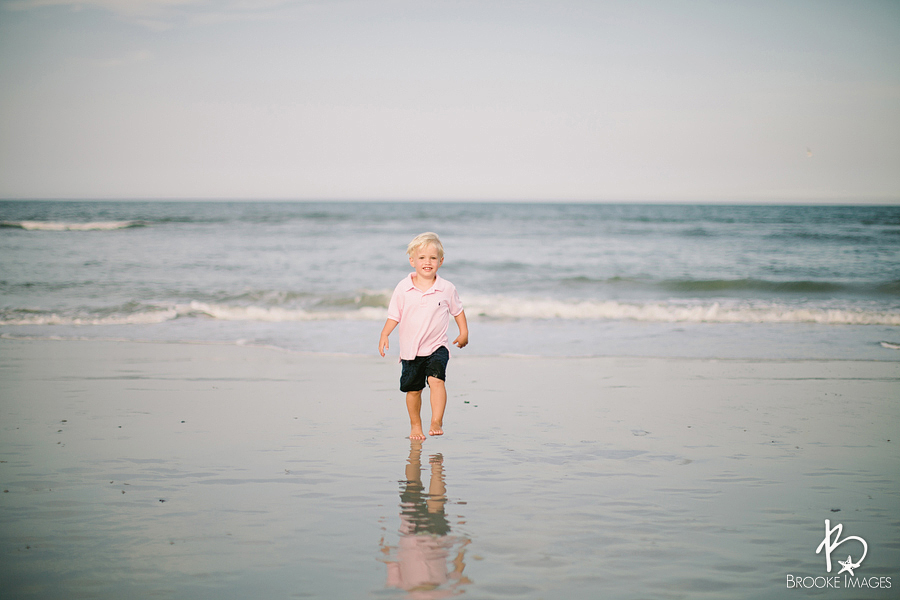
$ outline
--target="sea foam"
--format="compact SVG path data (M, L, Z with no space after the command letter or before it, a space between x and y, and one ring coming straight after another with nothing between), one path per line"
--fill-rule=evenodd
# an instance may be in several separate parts
M614 301L566 301L542 299L511 299L507 297L474 297L467 301L467 315L490 318L539 319L626 320L649 322L728 323L812 323L832 325L900 325L900 312L871 311L852 309L795 308L776 304L764 306L724 306L717 302L709 303L669 303L661 302L639 303L625 303Z
M74 326L129 325L140 325L161 323L175 319L180 315L176 307L167 309L115 314L102 316L98 315L94 316L81 314L75 315L68 315L56 313L35 313L31 311L12 311L0 318L0 325L49 326L67 325Z
M900 312L851 309L800 308L774 304L763 306L724 305L717 302L698 304L653 302L645 303L626 303L614 301L574 301L514 298L503 296L473 296L465 299L465 310L469 319L525 320L599 320L668 323L730 323L856 325L900 326ZM344 310L326 310L238 304L194 302L149 309L145 306L137 308L132 312L118 312L114 314L67 314L9 310L0 313L0 325L136 325L160 323L178 318L208 318L221 321L278 322L384 320L387 316L386 306L360 306Z
M212 304L197 302L191 302L186 312L182 306L179 311L205 315L219 320L230 321L292 322L320 320L380 320L386 318L387 312L386 308L370 307L362 307L355 310L341 311L319 311L296 308L292 309L276 307L242 306L232 306L221 304Z

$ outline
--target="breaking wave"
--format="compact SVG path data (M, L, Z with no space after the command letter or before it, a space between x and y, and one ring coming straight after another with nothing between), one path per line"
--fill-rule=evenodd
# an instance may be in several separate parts
M812 323L832 325L883 325L900 326L900 311L876 311L853 308L832 309L828 308L805 308L774 304L762 306L724 305L718 302L708 303L669 303L663 302L629 303L613 301L592 301L570 302L551 300L514 300L495 298L475 298L467 303L467 315L489 318L535 319L627 320L648 322L691 323Z
M597 320L622 320L663 323L716 323L779 324L802 323L830 325L867 325L900 326L900 311L869 310L850 306L835 308L793 306L772 303L764 305L705 303L586 301L511 298L503 296L472 296L466 299L466 314L470 319ZM8 309L0 311L0 325L58 325L81 326L104 325L151 325L182 318L214 319L220 321L234 321L280 323L335 320L360 320L381 321L387 317L385 302L357 303L353 306L341 307L336 303L325 303L312 308L196 302L163 306L131 305L94 314Z
M145 226L144 221L105 221L83 222L49 221L1 221L0 227L21 229L29 231L108 231L132 228Z

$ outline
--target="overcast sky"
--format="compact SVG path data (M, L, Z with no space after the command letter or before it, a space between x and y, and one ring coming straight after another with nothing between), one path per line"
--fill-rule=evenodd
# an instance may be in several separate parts
M900 2L775 1L771 2L653 2L440 0L0 0L0 198L516 199L630 201L900 201Z

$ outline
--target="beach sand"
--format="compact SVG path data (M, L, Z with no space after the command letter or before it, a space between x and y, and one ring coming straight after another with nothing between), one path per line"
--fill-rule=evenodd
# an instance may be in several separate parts
M411 448L396 359L295 353L265 348L219 345L1 339L0 349L0 577L3 598L437 598L463 592L467 598L860 598L897 598L900 581L900 363L870 361L796 361L611 358L476 357L457 351L449 366L446 435ZM834 550L831 574L815 548L824 540L825 519L867 542L868 554L854 575L892 588L787 590L787 576L834 577L848 554L859 557L862 545L852 540ZM442 582L436 589L402 590L428 577Z

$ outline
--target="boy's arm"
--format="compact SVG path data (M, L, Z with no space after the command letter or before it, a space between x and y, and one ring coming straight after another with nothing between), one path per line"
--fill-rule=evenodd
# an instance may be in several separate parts
M379 347L379 353L383 358L385 355L385 350L389 348L388 338L391 332L395 329L398 324L398 322L392 319L387 319L380 336Z
M468 330L466 317L464 311L462 311L454 317L459 329L459 336L454 340L453 344L457 345L461 349L465 347L468 343Z

